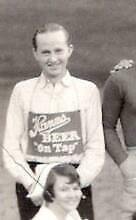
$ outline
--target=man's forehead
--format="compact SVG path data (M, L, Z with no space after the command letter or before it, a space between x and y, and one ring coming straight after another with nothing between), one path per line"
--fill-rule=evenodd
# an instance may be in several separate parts
M59 31L50 31L43 33L38 33L37 36L37 41L41 42L40 41L46 42L59 41L57 42L65 41L63 42L67 41L67 38L65 32L61 30L57 30Z

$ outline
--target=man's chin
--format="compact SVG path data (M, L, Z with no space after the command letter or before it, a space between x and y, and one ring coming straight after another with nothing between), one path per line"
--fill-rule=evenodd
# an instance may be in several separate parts
M62 74L54 73L49 75L51 79L52 78L57 78Z
M49 77L55 77L61 75L60 71L56 70L52 71L48 71L47 74Z

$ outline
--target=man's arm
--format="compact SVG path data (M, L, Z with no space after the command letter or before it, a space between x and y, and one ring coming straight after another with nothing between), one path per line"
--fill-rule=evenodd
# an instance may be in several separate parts
M86 124L86 142L84 148L84 155L79 166L77 170L78 170L81 180L81 185L84 187L91 184L92 182L95 178L100 172L103 166L105 157L105 150L103 133L101 111L101 106L100 97L98 89L95 86L93 89L93 94L91 89L90 93L92 94L88 108L84 117L86 118L85 122Z
M34 175L30 168L25 159L24 154L21 148L21 139L24 132L25 127L23 110L21 100L21 95L20 90L18 86L16 86L13 91L11 96L9 105L7 113L6 127L5 131L4 140L3 147L4 145L3 153L3 157L5 166L14 178L25 186L26 189L29 189L34 180L33 181Z
M103 96L103 120L104 132L105 136L106 148L110 155L117 164L120 165L127 157L128 156L126 151L123 148L116 130L117 122L120 116L121 110L123 103L123 96L121 93L121 88L114 74L110 76L105 85Z

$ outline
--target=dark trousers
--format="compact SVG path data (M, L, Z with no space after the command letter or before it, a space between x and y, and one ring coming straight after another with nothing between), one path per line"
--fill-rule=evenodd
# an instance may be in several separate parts
M78 207L78 210L80 215L82 219L94 220L93 206L92 199L92 193L91 186L88 187L83 189L82 190L83 194L85 197L86 198L82 198Z
M16 190L17 200L18 206L20 217L21 220L28 220L32 219L32 218L38 211L40 207L35 206L31 200L32 199L26 198L26 196L28 193L25 188L24 188L22 184L17 183L16 186Z
M29 198L26 198L27 193L28 193L26 189L24 188L22 184L16 183L16 191L18 206L19 211L20 215L20 219L23 220L29 220L33 218L33 217L38 211L40 207L35 206ZM94 220L93 210L92 197L92 193L91 186L88 187L83 189L82 188L83 195L84 195L79 205L78 210L82 219ZM34 171L35 165L36 164L30 164L31 169Z
M136 213L134 213L132 220L136 220Z

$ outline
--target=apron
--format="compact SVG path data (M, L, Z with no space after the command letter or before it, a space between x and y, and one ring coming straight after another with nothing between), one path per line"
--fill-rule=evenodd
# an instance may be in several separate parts
M45 113L37 113L32 111L32 103L36 89L36 85L31 99L30 110L28 117L28 145L26 154L29 165L35 167L39 163L63 162L72 164L77 168L83 153L83 148L81 127L81 123L80 110L77 110L69 112ZM37 209L31 201L25 198L27 193L23 186L17 185L17 190L19 208L22 220L27 220L33 217L37 213ZM89 187L82 189L85 198L82 198L78 208L78 210L83 220L84 219L93 220L93 209L92 202L91 187ZM79 101L78 92L75 87L76 94L78 103L77 109L81 109L79 105Z

